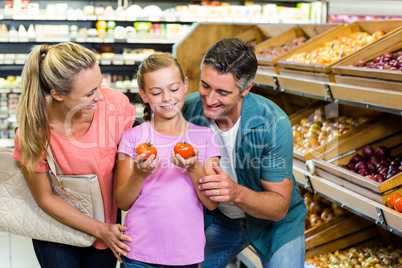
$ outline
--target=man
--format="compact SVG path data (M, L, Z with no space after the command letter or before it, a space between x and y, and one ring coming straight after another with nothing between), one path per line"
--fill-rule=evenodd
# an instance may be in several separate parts
M202 60L199 93L194 93L186 97L186 101L182 111L187 120L193 123L210 127L218 136L221 153L220 167L215 166L216 175L206 176L200 180L200 189L212 200L221 202L218 208L211 212L206 212L206 237L205 260L201 264L202 268L219 267L224 268L237 254L250 245L256 250L264 267L277 268L290 268L304 267L305 246L304 235L304 222L306 214L306 208L300 194L292 173L293 155L293 140L291 126L287 116L277 105L263 97L249 92L253 86L258 63L252 46L236 37L219 41L209 49Z

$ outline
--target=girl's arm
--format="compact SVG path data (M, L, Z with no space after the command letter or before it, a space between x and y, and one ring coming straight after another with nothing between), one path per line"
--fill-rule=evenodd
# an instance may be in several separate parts
M117 206L121 209L125 211L129 210L134 203L137 199L141 191L143 186L146 179L153 171L156 167L158 163L159 158L152 154L148 159L144 160L145 154L141 155L137 155L135 159L123 153L118 153L117 160L117 166L115 195Z
M212 162L219 163L219 158L217 157L210 158L205 161L204 169L198 159L198 151L196 148L195 150L194 156L188 159L183 159L179 154L175 155L172 151L172 162L178 166L186 168L187 171L193 183L196 193L198 197L205 207L209 210L213 210L218 207L219 203L211 200L210 201L209 197L205 196L202 191L198 189L200 179L205 176L208 175L216 174L212 167Z
M48 214L57 220L64 224L92 235L98 238L101 238L112 251L118 260L121 262L120 254L126 256L130 248L121 241L131 241L131 238L121 233L127 228L119 224L109 224L98 221L82 213L72 205L63 199L52 193L51 179L50 178L49 173L37 173L31 174L22 166L23 173L28 186L37 204Z

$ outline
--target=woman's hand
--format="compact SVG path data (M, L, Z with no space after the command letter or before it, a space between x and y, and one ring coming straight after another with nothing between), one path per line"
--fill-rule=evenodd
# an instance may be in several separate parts
M129 246L124 243L123 241L131 242L131 238L128 236L123 234L123 233L126 229L126 227L119 224L103 224L104 227L102 229L99 236L112 251L113 253L121 264L122 260L119 254L124 255L122 256L127 256L127 252L131 250Z
M198 158L199 151L198 149L194 149L194 155L191 157L187 159L185 159L179 154L175 154L173 150L171 153L171 162L177 166L181 168L185 168L188 171L197 168L197 165L200 165L200 161L199 163Z

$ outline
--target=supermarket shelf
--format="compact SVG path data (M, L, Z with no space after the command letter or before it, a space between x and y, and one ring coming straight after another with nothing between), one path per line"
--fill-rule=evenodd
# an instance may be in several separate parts
M399 91L387 90L355 86L344 84L339 84L322 81L297 78L261 71L259 70L255 80L257 86L288 93L318 99L345 104L353 106L368 108L398 115L402 115L402 92Z
M340 203L343 208L350 210L357 215L361 215L387 230L400 236L402 236L402 213L397 212L354 191L352 191L335 183L313 174L304 166L296 162L294 165L293 170L295 178L299 185L315 193L317 192L323 195L328 199Z

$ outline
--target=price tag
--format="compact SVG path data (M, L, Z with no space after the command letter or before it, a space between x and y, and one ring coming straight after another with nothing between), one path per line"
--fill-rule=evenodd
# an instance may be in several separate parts
M15 64L20 65L24 65L26 61L25 60L17 59L19 60L15 60Z
M0 42L8 42L8 37L1 36L0 38Z
M18 37L9 37L8 40L10 42L18 42Z

